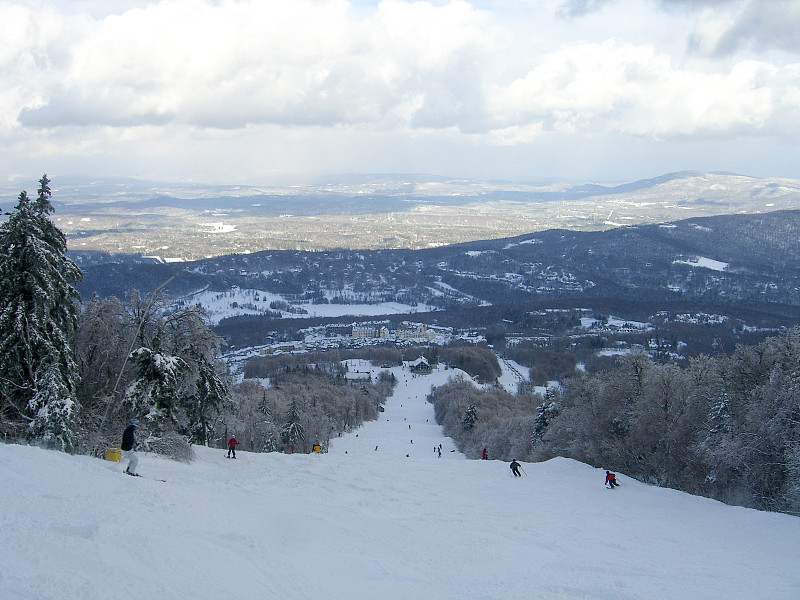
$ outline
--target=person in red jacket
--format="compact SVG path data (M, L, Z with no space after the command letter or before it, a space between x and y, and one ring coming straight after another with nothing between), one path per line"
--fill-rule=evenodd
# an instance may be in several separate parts
M616 480L615 474L608 471L606 471L606 476L605 483L611 490L615 487L620 485Z
M232 435L228 442L228 450L227 457L230 458L231 454L234 459L236 458L235 449L239 442L236 440L235 435Z
M484 448L482 452L482 458L483 460L487 460L488 458L487 448Z

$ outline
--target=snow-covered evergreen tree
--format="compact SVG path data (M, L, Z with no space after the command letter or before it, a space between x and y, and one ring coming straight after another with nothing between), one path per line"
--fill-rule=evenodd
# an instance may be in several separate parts
M178 396L183 374L188 365L182 358L161 352L156 343L156 349L141 347L130 354L137 367L137 377L128 388L124 401L128 414L138 415L147 419L149 425L157 431L163 431L176 421L179 407Z
M264 436L262 443L261 452L276 452L280 449L274 437L272 429L270 429Z
M227 369L220 359L220 348L224 342L212 332L202 309L195 306L176 310L167 297L156 293L145 299L134 290L125 305L115 298L89 301L83 312L82 330L76 341L77 355L87 383L81 390L82 415L97 423L98 436L117 436L120 425L133 416L142 419L152 445L155 440L171 432L184 437L186 442L205 444L213 434L219 413L230 398Z
M548 388L545 401L537 407L537 413L534 422L534 430L531 439L531 446L535 448L543 439L547 429L552 420L560 413L561 407L558 402L558 398L553 388Z
M469 429L473 428L478 418L477 410L475 405L470 405L465 412L461 423L464 429Z
M287 420L281 428L281 437L284 444L293 447L305 439L305 431L300 421L299 412L297 406L296 401L292 401L289 411L287 415Z
M195 382L195 392L185 401L185 407L191 441L206 445L210 428L209 419L214 410L218 414L231 395L226 381L212 362L206 355L193 353L196 363L197 374Z
M0 396L3 405L2 418L3 430L19 436L24 429L29 438L66 450L73 446L72 424L77 412L74 394L78 379L78 371L71 347L71 339L75 331L81 299L74 286L82 277L80 270L67 256L66 237L47 217L53 210L50 200L49 178L43 174L36 200L31 200L25 191L20 194L18 204L5 223L0 226L0 321Z
M273 413L264 390L261 401L258 405L256 412L260 421L259 425L261 430L261 452L278 452L280 447L276 438L276 427L274 421Z

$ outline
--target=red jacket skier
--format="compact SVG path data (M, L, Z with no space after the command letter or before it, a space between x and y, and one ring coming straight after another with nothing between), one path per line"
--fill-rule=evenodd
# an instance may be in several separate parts
M606 471L606 476L605 483L611 490L615 487L621 484L617 483L615 474L608 471Z
M228 443L228 450L227 457L231 457L235 459L236 457L235 453L235 449L239 442L236 439L233 434Z

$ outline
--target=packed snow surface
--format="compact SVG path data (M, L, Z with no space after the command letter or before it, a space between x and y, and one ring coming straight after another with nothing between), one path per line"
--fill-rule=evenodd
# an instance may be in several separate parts
M3 560L0 564L0 597L17 600L138 598L247 599L437 599L770 599L800 599L800 518L728 506L675 491L648 486L620 475L621 487L612 491L603 486L604 472L565 458L523 466L526 476L513 478L505 461L466 460L434 423L432 407L424 399L432 385L441 385L453 371L415 377L399 368L392 369L400 383L377 421L333 441L327 455L238 454L237 460L226 459L224 450L197 448L197 460L188 464L140 454L139 479L122 474L123 464L24 446L0 444L0 536Z
M396 302L360 303L341 304L337 303L316 304L312 303L292 303L295 312L284 309L271 308L274 302L289 305L283 296L263 290L235 287L225 292L204 290L189 295L186 299L193 304L199 304L206 312L212 324L217 325L223 319L242 315L263 314L270 312L280 312L281 318L338 317L378 317L393 314L412 314L436 310L422 302L413 306Z
M691 266L702 267L710 270L719 271L725 271L728 267L730 263L727 263L704 257L697 257L689 260L675 261L673 263L686 264Z

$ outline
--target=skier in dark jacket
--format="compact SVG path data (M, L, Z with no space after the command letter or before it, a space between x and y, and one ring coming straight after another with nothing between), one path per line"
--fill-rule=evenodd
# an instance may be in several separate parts
M230 458L231 454L234 459L236 458L235 449L239 442L236 439L234 434L228 441L228 450L227 457Z
M122 442L120 447L123 455L123 458L129 460L125 473L136 477L136 468L138 464L138 459L135 452L136 443L135 440L135 431L138 425L138 419L130 419L128 427L123 432Z
M516 476L520 477L522 476L520 472L519 473L519 469L521 465L515 459L511 462L510 467L515 477Z
M620 485L616 480L616 477L614 473L606 471L606 475L605 484L611 489Z

